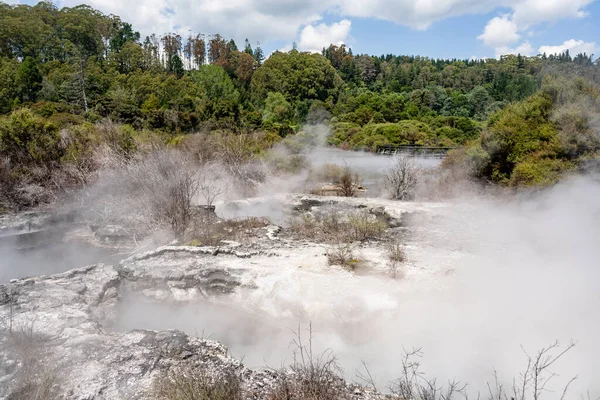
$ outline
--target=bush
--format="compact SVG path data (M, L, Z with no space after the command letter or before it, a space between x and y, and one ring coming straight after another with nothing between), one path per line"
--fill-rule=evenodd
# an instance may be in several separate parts
M294 350L294 357L289 374L285 371L280 371L277 382L268 395L268 400L342 400L340 386L343 382L341 376L341 371L336 358L330 350L316 355L313 351L312 340L312 325L309 329L308 345L304 343L300 328L295 332L296 336L292 343Z
M206 369L199 367L193 368L189 366L183 367L175 367L155 381L152 391L152 397L162 400L243 400L242 379L239 373L228 369L217 376L211 376Z
M396 263L400 263L406 261L406 256L403 248L399 241L392 241L386 245L386 255L391 262Z
M384 172L384 185L389 192L392 199L399 200L410 200L414 198L419 170L413 159L405 155L395 156L394 164Z
M132 193L138 200L143 210L147 210L158 223L163 223L170 227L175 235L182 237L188 228L192 218L192 202L200 188L200 182L197 173L187 160L179 154L162 150L156 150L137 162L130 164L127 168L130 188Z
M515 168L511 177L511 185L516 186L545 186L552 185L558 182L565 172L575 169L575 165L571 162L559 159L545 159L532 156L519 163Z
M335 265L351 271L355 270L365 264L365 260L361 256L357 254L352 246L348 245L339 245L329 249L326 254L328 263L331 266Z
M60 145L60 136L56 126L47 122L41 117L37 116L27 109L21 109L14 112L10 115L0 120L0 149L4 156L8 157L16 164L22 166L26 166L34 164L42 166L50 166L59 160L62 155L62 149Z

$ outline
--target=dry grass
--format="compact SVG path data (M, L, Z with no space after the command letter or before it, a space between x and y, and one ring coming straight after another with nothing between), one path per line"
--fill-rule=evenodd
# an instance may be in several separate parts
M59 400L60 396L60 387L61 381L56 364L52 366L48 360L50 356L48 344L50 337L35 330L33 322L29 321L17 321L14 312L14 296L10 293L9 305L10 311L6 320L0 321L0 350L18 361L18 368L12 378L8 393L7 400Z
M188 245L197 246L218 246L225 240L239 241L243 242L248 236L254 236L257 229L265 228L272 224L268 219L256 217L238 218L226 220L219 220L215 217L210 219L199 218L194 221L191 232L188 236Z
M242 379L239 373L229 370L219 373L218 376L211 376L205 369L188 367L178 367L171 370L167 373L156 380L153 387L151 396L156 399L165 400L242 400L243 396L242 383Z
M354 247L347 245L339 245L331 248L326 252L327 260L329 265L336 265L348 270L353 271L359 268L365 264L365 260L355 251Z
M320 213L316 213L312 215L306 214L294 219L290 222L290 228L293 234L301 238L316 241L328 243L345 243L357 241L376 240L381 238L384 234L387 228L387 223L366 211L359 211L348 214L346 213L342 214L332 210L327 212Z

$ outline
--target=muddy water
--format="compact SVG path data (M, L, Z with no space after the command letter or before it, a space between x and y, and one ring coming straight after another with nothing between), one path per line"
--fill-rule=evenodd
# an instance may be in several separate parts
M114 264L121 260L125 256L116 254L116 250L99 248L83 243L69 243L59 242L28 249L19 249L7 243L0 247L0 283L4 283L12 279L51 274L63 272L88 265L99 263Z

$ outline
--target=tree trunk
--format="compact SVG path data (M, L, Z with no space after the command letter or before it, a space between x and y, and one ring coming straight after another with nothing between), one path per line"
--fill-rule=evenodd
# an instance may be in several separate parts
M80 55L80 83L82 92L82 96L84 104L85 111L88 112L88 105L86 93L85 88L85 84L84 65L82 57Z

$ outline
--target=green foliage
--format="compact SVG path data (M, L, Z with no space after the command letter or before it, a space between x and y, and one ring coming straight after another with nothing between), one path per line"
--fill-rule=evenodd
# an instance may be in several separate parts
M270 92L279 92L295 107L297 103L303 100L318 100L325 101L331 97L336 99L343 82L338 74L326 58L318 54L304 53L293 51L287 53L277 52L271 55L253 75L251 85L251 89L254 100L258 103L264 102Z
M555 124L549 121L552 104L551 99L543 95L535 95L522 102L512 104L494 115L490 119L488 130L482 135L482 148L490 154L490 168L488 173L491 178L499 182L505 182L509 180L516 164L520 162L527 156L534 153L547 157L555 157L560 150L560 145Z
M0 149L3 154L9 157L15 164L30 165L34 164L43 165L48 165L57 160L61 157L62 151L59 145L60 139L59 133L56 126L37 116L27 109L21 109L12 113L11 115L0 120Z
M571 162L560 159L543 158L533 155L525 158L515 166L509 183L514 186L547 186L557 183L564 173L574 169L575 165Z
M22 101L36 101L37 92L41 89L41 85L43 78L38 68L35 60L31 57L26 57L24 61L20 63L16 76L16 80L20 90Z
M555 78L547 80L542 91L520 102L511 104L491 116L486 129L479 140L472 142L463 155L464 160L472 174L486 178L496 182L514 186L544 186L554 184L567 172L575 168L581 160L596 156L600 148L600 140L594 130L594 125L598 119L599 91L595 84L580 78L571 79Z
M278 92L274 93L272 92L268 94L262 114L264 122L271 123L285 123L290 121L293 116L293 111L290 103L286 101L286 100L282 94Z

